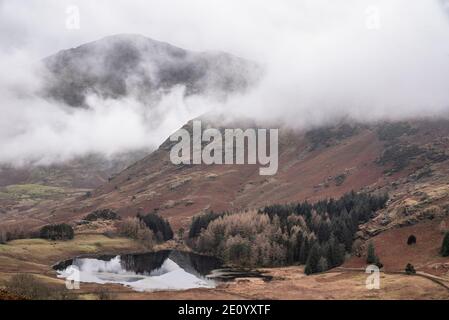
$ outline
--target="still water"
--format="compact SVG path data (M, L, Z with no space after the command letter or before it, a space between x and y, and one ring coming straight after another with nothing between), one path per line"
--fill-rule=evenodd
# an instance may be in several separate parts
M213 274L222 267L222 262L216 258L191 253L171 250L139 254L129 254L113 256L103 256L76 258L61 262L53 267L58 273L58 277L66 278L71 274L73 275L73 265L79 272L79 282L104 284L111 283L124 285L138 291L177 290L182 290L194 288L213 288L217 284Z

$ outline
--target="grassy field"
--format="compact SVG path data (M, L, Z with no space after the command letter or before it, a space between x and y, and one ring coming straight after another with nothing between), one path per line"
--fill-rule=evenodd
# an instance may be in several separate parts
M72 241L51 241L40 239L26 239L13 241L0 245L0 280L8 278L10 274L21 272L32 273L44 275L55 276L54 272L50 267L59 261L80 255L102 253L106 254L109 253L113 254L118 253L143 251L144 249L140 244L132 240L124 238L111 238L98 234L83 234L76 236Z
M363 272L332 272L310 276L305 275L302 267L295 266L282 268L270 268L263 270L274 277L269 283L257 278L242 279L222 284L214 289L195 289L179 291L136 292L128 288L115 285L106 286L115 299L134 299L153 300L166 299L175 300L179 299L194 300L222 299L227 300L252 300L256 299L271 300L283 299L290 300L319 299L330 300L334 299L355 300L427 299L449 299L449 291L429 280L416 276L396 275L381 273L380 290L367 290L365 283L367 275Z
M57 290L65 290L64 281L56 277L56 272L52 269L52 265L60 261L82 255L89 254L117 254L127 252L140 252L146 249L137 242L124 238L109 238L100 234L81 234L75 236L74 240L66 241L51 241L40 239L31 239L15 240L4 244L0 244L0 289L2 288L2 284L10 279L14 274L21 273L33 274L39 281ZM76 299L97 299L100 288L96 285L83 285L83 289L73 293Z
M11 185L0 189L0 200L14 200L37 199L43 199L57 196L61 196L66 194L66 190L63 188L46 186L42 185L34 184L21 184L19 185Z

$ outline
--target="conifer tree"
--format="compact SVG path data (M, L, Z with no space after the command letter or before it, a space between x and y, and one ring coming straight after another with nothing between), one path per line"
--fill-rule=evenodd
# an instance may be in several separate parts
M409 275L416 274L416 271L413 265L409 263L406 265L405 272Z
M309 241L307 237L305 237L301 245L299 259L300 264L306 264L308 255L309 255L309 248L308 243L309 245Z
M318 272L324 272L328 270L329 268L328 262L326 258L325 257L321 257L318 263Z
M315 243L312 247L306 263L305 272L308 276L309 275L320 271L318 267L320 259L320 251L321 251L320 247L318 243Z
M375 248L373 243L371 241L368 245L367 252L367 257L366 262L369 264L375 264L378 260L375 253Z
M330 268L340 265L344 262L345 250L345 248L343 244L338 243L333 235L332 235L329 241L329 250L327 256L328 263Z
M449 256L449 232L447 233L446 233L444 238L443 241L440 253L441 253L442 256L445 257Z

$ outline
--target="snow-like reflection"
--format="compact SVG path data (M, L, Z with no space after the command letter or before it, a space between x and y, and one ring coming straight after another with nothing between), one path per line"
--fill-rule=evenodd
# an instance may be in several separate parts
M173 290L182 290L194 288L210 288L215 286L215 281L207 278L208 273L221 266L220 261L214 258L201 256L190 253L174 251L160 251L162 252L128 255L103 257L93 258L77 258L60 263L55 268L58 273L58 277L67 278L72 271L73 265L79 269L79 281L86 283L94 283L103 284L110 283L121 284L130 287L135 290L140 291Z

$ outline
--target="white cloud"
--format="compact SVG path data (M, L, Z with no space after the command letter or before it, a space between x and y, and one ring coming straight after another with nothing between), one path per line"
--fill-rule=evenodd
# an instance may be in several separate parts
M362 120L412 117L422 115L446 115L449 108L449 19L442 0L286 0L282 1L236 0L157 0L111 1L67 0L25 1L1 0L0 5L0 51L2 75L0 79L0 113L0 160L9 161L41 160L47 162L96 151L108 154L160 143L171 132L191 118L203 112L220 109L239 115L269 119L279 119L298 126L314 125L346 115ZM150 113L132 97L117 101L103 101L93 97L95 107L91 110L74 110L30 96L17 99L16 91L29 92L40 83L30 72L29 63L60 50L116 33L137 33L192 50L222 50L258 61L267 68L266 78L250 95L233 99L224 106L196 96L187 101L180 98L180 87L173 91ZM80 30L65 29L66 8L69 4L80 7ZM373 12L369 7L378 8L379 28L367 28L367 20Z

